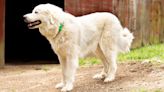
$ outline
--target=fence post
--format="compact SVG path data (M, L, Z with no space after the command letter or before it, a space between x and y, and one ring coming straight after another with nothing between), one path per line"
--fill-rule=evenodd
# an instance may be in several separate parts
M0 66L1 66L5 64L4 57L4 47L5 43L4 38L4 34L5 20L5 14L4 16L5 12L5 0L0 0Z

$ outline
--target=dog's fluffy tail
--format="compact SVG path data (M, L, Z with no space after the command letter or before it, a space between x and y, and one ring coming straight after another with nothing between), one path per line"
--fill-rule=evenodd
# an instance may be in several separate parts
M118 46L119 52L129 52L130 50L131 45L134 38L133 34L127 29L129 28L124 28L121 32L120 37L118 41Z

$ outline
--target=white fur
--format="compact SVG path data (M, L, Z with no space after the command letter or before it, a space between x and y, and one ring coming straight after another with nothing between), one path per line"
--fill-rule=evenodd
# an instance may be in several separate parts
M47 39L50 43L54 51L58 56L60 63L62 67L62 73L63 77L62 82L57 85L56 88L62 88L61 92L62 91L69 91L73 89L73 84L76 70L78 66L78 61L79 57L85 57L87 54L94 53L102 60L104 67L101 73L96 75L92 78L97 79L103 79L104 77L104 82L108 82L113 80L115 79L115 75L117 68L116 60L118 52L124 52L129 51L133 38L133 36L127 28L123 28L120 23L117 17L114 15L110 13L105 12L99 13L101 12L94 13L87 15L76 17L70 14L63 11L58 7L54 5L48 4L42 4L35 7L32 13L24 15L28 21L42 20L41 24L34 27L32 28L39 28L40 33L47 38ZM64 24L63 28L61 32L58 32L59 27L60 23ZM34 12L38 12L37 14Z

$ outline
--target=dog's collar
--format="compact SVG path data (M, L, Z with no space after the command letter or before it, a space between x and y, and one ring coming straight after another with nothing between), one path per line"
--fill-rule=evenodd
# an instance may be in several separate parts
M61 32L63 28L64 24L63 26L63 23L60 23L59 27L58 32Z

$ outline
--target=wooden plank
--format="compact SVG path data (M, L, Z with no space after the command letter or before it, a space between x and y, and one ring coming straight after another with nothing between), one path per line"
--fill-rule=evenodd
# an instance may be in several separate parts
M141 22L140 19L141 21L141 17L140 17L142 13L142 0L136 0L135 5L135 7L133 7L137 10L135 11L136 13L135 17L136 15L136 22L135 20L136 25L136 29L134 30L133 31L134 36L135 38L133 42L133 46L132 44L133 48L140 47L142 43L142 35L141 26L142 26L140 22Z
M0 0L0 66L4 65L5 61L4 63L4 25L5 21L4 23L5 19L4 16L5 18L4 14L5 10L4 12L5 2L4 4L5 1L4 0Z
M149 19L150 18L149 15L149 11L148 10L150 5L148 5L152 3L150 1L152 0L142 0L142 12L140 18L140 22L142 35L142 39L141 46L148 45L150 43L149 39L150 27L147 26L151 26L148 24L150 24Z
M160 33L160 43L164 43L164 9L163 4L164 6L164 0L161 0L160 6L161 14L161 21L160 28L161 26Z
M150 8L151 15L150 13L151 23L151 27L150 25L151 29L150 42L152 44L159 43L159 37L161 20L160 13L161 15L160 6L159 2L160 3L159 1L161 0L152 0L151 5L150 3L151 9Z

